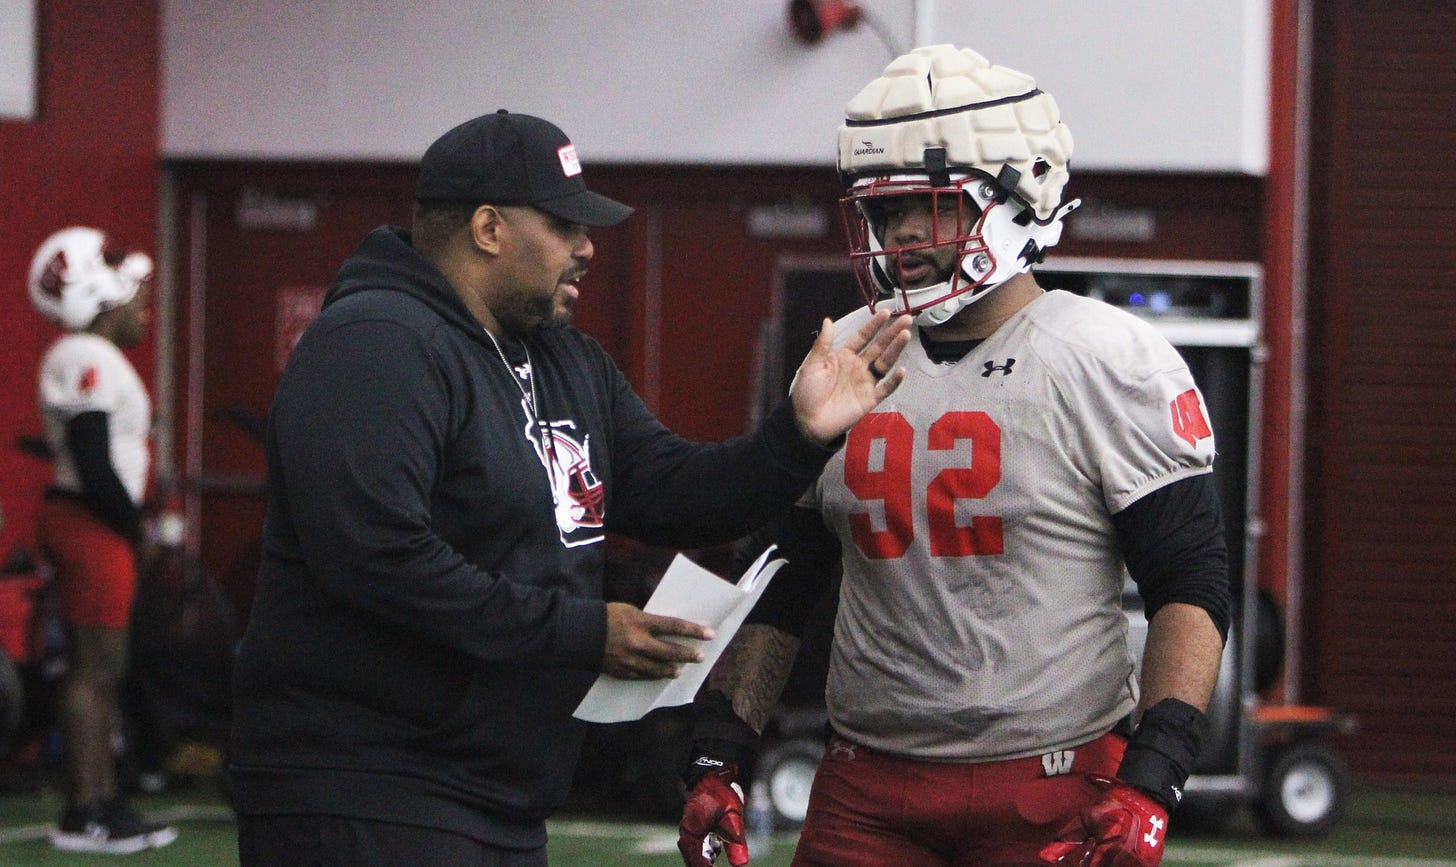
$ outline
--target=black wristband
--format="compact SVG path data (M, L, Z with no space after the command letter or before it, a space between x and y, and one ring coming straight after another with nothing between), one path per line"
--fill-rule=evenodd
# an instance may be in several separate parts
M704 776L726 766L744 767L751 762L757 751L759 743L759 734L735 713L727 696L719 690L713 690L698 696L692 707L693 718L692 743L688 766L682 775L689 790Z
M1129 741L1127 749L1116 775L1119 779L1144 791L1171 813L1182 799L1184 786L1193 769L1208 732L1209 724L1206 716L1194 706L1175 698L1165 698L1146 711Z

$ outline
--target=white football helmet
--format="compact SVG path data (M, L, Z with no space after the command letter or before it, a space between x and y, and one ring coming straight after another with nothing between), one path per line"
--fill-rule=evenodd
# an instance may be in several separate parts
M101 312L124 305L134 298L143 283L152 276L152 259L143 253L127 251L115 245L99 230L83 227L70 227L54 233L40 247L33 258L29 274L29 293L34 308L49 320L70 331L85 330Z
M972 50L940 45L918 48L898 58L846 105L846 122L840 129L838 166L848 194L841 200L856 280L869 305L892 299L895 313L912 313L920 326L941 324L1009 278L1031 269L1060 238L1063 220L1081 201L1062 202L1073 140L1052 97L1038 89L1031 76L993 64ZM942 225L938 217L930 237L898 245L884 237L883 211L889 196L923 196L938 204L944 196L956 196L956 225ZM902 256L953 243L959 248L948 280L908 291L896 284ZM946 215L951 209L932 208L932 213Z

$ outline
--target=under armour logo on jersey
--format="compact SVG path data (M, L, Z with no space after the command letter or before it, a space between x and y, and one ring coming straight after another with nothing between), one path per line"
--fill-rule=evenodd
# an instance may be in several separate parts
M855 746L846 742L835 740L832 744L830 750L830 756L837 758L842 757L848 761L852 761L856 759Z
M988 378L994 373L999 371L1004 376L1009 375L1017 359L1013 358L1008 358L1004 364L998 365L993 361L989 360L983 363L983 370L981 374L982 378Z
M1160 841L1158 835L1165 827L1165 820L1155 816L1150 818L1150 829L1142 838L1144 842L1150 847L1154 847L1158 846Z
M1197 389L1189 389L1176 397L1170 404L1173 431L1191 446L1196 447L1198 440L1212 436L1212 431L1204 416Z
M1046 776L1066 775L1071 773L1075 751L1071 750L1060 750L1041 755L1042 764Z

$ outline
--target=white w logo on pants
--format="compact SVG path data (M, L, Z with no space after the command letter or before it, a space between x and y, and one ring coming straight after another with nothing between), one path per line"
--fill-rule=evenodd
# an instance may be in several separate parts
M1075 750L1060 750L1041 755L1042 766L1047 777L1071 773Z

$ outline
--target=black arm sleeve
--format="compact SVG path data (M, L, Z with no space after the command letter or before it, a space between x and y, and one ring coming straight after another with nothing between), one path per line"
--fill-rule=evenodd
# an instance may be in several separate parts
M827 529L818 511L795 506L779 519L766 525L739 546L741 564L734 573L741 572L769 543L778 545L775 555L788 560L772 581L748 616L746 622L773 626L795 636L802 637L807 622L821 596L831 588L842 557L838 539Z
M1144 602L1146 617L1150 620L1162 606L1172 601L1205 608L1226 642L1230 623L1231 599L1228 576L1228 552L1220 506L1212 474L1205 473L1169 484L1144 496L1112 517L1123 558Z
M75 465L82 487L82 500L89 509L106 524L131 541L139 541L141 534L141 510L132 500L118 476L110 458L109 416L104 412L97 410L80 413L69 420L66 429L67 446Z

